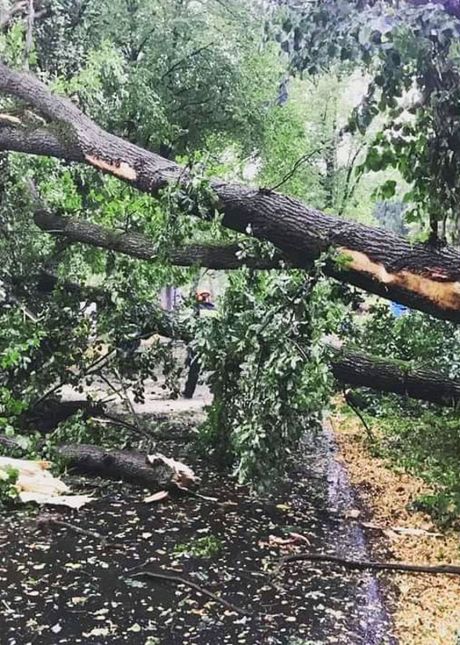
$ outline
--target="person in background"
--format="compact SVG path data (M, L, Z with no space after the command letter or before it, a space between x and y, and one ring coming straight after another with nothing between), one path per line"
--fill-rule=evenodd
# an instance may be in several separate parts
M194 351L189 347L187 352L186 367L188 367L188 374L183 394L184 398L192 398L194 394L198 381L200 373L200 365L197 357ZM208 291L196 292L196 297L197 309L196 313L198 317L202 311L210 311L215 310L215 306L211 299L211 295Z
M211 300L211 294L206 291L196 293L197 304L198 303L199 310L214 310L215 306Z

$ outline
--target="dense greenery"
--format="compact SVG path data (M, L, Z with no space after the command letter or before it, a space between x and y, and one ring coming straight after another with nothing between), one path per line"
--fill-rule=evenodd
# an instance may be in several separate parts
M458 188L459 162L457 142L459 134L458 103L458 42L460 23L450 3L444 2L433 3L413 1L400 3L341 0L308 3L300 10L295 3L288 3L281 15L279 37L283 49L289 54L292 67L302 73L316 74L337 64L343 69L359 67L366 71L368 83L364 97L351 115L347 131L365 133L377 119L381 123L367 152L363 167L374 172L393 166L411 186L405 197L410 206L407 210L407 218L425 225L431 241L443 240L448 236L456 241L458 228ZM381 194L387 198L394 195L397 184L392 177L381 186Z
M135 142L171 156L183 155L202 185L204 165L207 173L237 170L240 157L257 149L264 132L266 114L274 108L280 67L273 47L260 48L255 17L239 2L232 12L211 1L198 11L193 2L120 2L114 11L113 3L85 3L84 16L66 2L53 3L50 17L38 24L29 63L38 71L43 70L57 90L67 93L101 124ZM214 239L219 229L183 214L184 197L167 190L158 203L92 171L45 159L25 159L12 154L4 156L1 181L2 265L6 305L2 312L3 395L4 427L11 428L16 417L59 383L81 387L100 377L102 368L88 344L103 352L113 352L121 342L139 334L154 316L154 306L162 286L188 284L195 279L196 269L178 270L164 261L143 264L114 253L105 253L50 238L30 225L30 205L24 194L23 176L32 176L49 207L123 230L141 230L155 238L165 259L169 248L184 241ZM144 380L149 376L156 379L161 363L174 393L180 366L172 362L172 344L156 343L146 353L129 355L118 349L102 376L111 381L121 375L142 401ZM25 53L25 23L18 18L0 39L0 49L8 61L21 66ZM59 287L49 296L39 291L42 272L51 272L59 277ZM98 302L97 339L83 301L94 300ZM24 312L23 301L34 311L31 316ZM239 25L245 20L249 28L242 33ZM221 154L234 150L228 162ZM261 82L254 84L253 77L261 75Z
M25 16L17 15L0 32L0 56L15 68L28 68L69 97L106 129L186 166L191 176L189 191L172 184L156 200L91 169L46 158L2 154L0 161L0 250L3 297L0 313L0 427L7 435L32 435L35 429L23 417L67 384L85 394L89 385L133 391L136 401L144 401L147 387L159 380L171 396L179 396L184 361L178 358L180 337L190 336L214 399L199 440L242 480L264 485L281 472L306 428L315 429L332 391L323 336L334 332L380 355L437 366L456 378L460 369L457 328L416 313L395 319L385 306L377 305L363 325L346 309L358 300L355 293L324 278L321 259L309 272L239 270L230 274L215 317L197 317L194 293L202 273L197 267L179 268L170 263L167 252L181 244L238 241L244 254L273 255L274 248L226 231L207 215L213 206L208 178L216 176L249 182L299 198L317 208L436 243L458 240L459 167L458 18L441 3L326 1L265 3L266 29L261 29L261 3L238 0L88 0L49 0L47 15L34 23L31 45ZM435 432L409 434L409 423L392 422L402 414L426 429L429 411L421 404L401 404L373 395L372 405L392 429L387 448L397 446L400 461L449 487L448 495L458 495L455 476L458 429L453 419L440 413L434 425L446 451L429 455ZM32 222L32 199L25 180L32 178L48 208L118 230L144 233L154 240L159 254L154 261L142 262L117 253L75 244L40 231ZM184 299L169 341L156 339L142 352L128 351L157 328L160 290L173 285L182 288ZM51 441L113 442L114 435L78 416L57 429L45 445L30 442L31 450L52 451ZM33 121L40 118L17 102L0 97L0 111ZM97 302L96 320L87 314L89 302ZM42 281L51 277L58 285L45 289Z
M321 420L321 411L327 403L330 390L328 371L324 361L326 351L321 342L323 334L336 331L340 321L340 308L330 306L331 288L320 276L320 265L309 277L302 273L291 275L255 275L249 271L242 271L232 276L221 305L219 315L204 324L196 343L208 374L208 381L214 399L204 431L203 439L214 446L220 459L236 466L236 471L241 481L270 482L278 472L287 452L294 451L300 438L307 427L311 428Z

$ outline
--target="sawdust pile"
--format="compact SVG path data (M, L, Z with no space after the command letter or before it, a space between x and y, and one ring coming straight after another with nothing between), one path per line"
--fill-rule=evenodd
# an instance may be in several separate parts
M393 470L384 460L372 456L366 446L364 430L358 420L336 415L332 422L337 442L351 480L366 511L361 519L372 527L365 530L369 538L372 556L376 559L398 560L412 563L437 565L443 563L460 564L460 534L453 531L446 532L433 525L430 517L423 513L408 510L412 501L422 494L430 492L430 488L419 478ZM456 645L460 636L460 579L452 576L402 575L382 576L388 605L393 611L396 634L403 645ZM414 535L392 531L392 527L404 527L421 530L414 531Z

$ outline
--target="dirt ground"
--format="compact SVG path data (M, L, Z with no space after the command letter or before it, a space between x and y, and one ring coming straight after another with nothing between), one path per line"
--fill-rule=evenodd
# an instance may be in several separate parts
M355 488L362 510L359 521L368 525L365 529L371 553L375 559L397 560L419 564L460 564L460 535L453 531L443 531L433 525L430 517L420 512L410 511L411 504L420 494L430 492L427 485L418 478L395 470L386 462L371 455L367 447L362 426L357 419L337 415L333 420L334 431L351 481ZM452 576L402 575L380 576L387 582L383 586L387 606L391 609L396 634L401 645L457 645L460 641L460 578Z

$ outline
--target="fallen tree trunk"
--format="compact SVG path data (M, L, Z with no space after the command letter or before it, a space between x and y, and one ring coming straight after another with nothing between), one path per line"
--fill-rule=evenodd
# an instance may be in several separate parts
M82 413L84 419L97 416L105 416L105 408L103 404L89 401L83 399L79 400L61 400L51 396L39 402L40 403L23 412L18 419L18 423L21 428L36 431L45 434L53 430L62 422L68 419L78 413Z
M228 228L243 233L249 232L257 238L270 241L297 266L306 266L325 251L335 250L343 257L341 262L330 260L324 269L329 275L378 295L444 319L460 322L460 253L452 248L437 249L428 245L416 244L385 230L368 227L319 212L295 200L269 190L250 188L217 180L211 183L217 202L210 206L210 212L216 207L223 215L222 224ZM144 192L154 195L172 181L188 189L188 173L178 165L104 131L68 100L54 95L35 77L15 71L0 63L0 90L27 102L54 124L31 129L17 117L0 129L0 149L57 157L69 161L84 162L104 172L108 172Z
M60 456L70 469L83 474L94 475L116 480L121 480L137 484L153 490L165 490L181 488L188 488L194 484L196 480L191 470L179 462L166 458L162 455L155 455L150 461L147 455L137 452L114 450L107 450L98 446L83 444L65 444L57 449ZM18 442L0 434L0 446L9 451L14 450L24 451Z
M159 490L175 488L177 483L176 478L176 472L164 462L158 460L153 464L149 463L145 454L134 452L110 450L91 445L81 444L62 445L58 450L59 454L70 468L80 473L99 476L117 480L121 480L141 485L152 490Z
M148 261L157 261L161 258L175 265L184 267L199 266L217 270L231 270L246 266L257 269L264 269L281 268L283 261L282 255L278 253L274 258L249 257L240 258L241 248L238 244L214 245L190 245L169 250L165 256L161 255L157 246L153 240L137 232L131 232L117 231L77 218L66 217L40 209L35 211L34 218L35 224L42 230L56 236L62 236L71 241L115 251Z
M441 373L415 366L408 362L386 359L345 348L332 357L331 366L333 375L341 383L373 389L378 391L397 394L445 406L455 407L460 401L460 382L449 378Z

